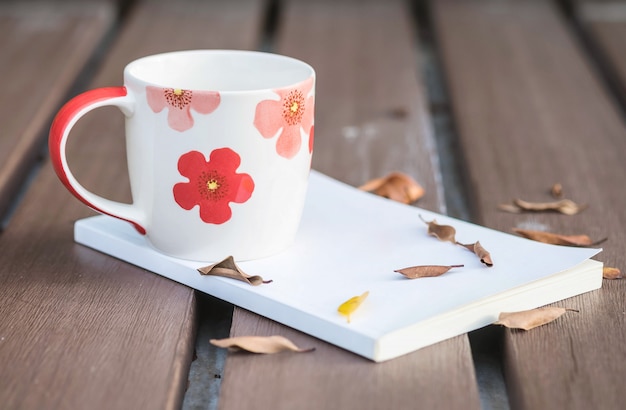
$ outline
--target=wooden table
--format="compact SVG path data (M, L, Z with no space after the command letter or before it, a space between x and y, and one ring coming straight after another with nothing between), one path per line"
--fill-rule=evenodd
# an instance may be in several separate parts
M73 221L93 214L61 187L44 152L51 116L65 100L87 88L121 84L122 68L136 57L171 50L201 48L257 49L295 56L312 64L318 73L314 168L355 186L396 169L410 174L424 186L427 194L417 205L505 231L521 226L608 239L598 260L626 270L626 196L623 185L626 174L626 3L595 1L342 1L324 0L156 1L61 0L0 2L0 125L0 213L3 219L0 248L0 404L6 409L152 409L181 407L189 384L185 408L260 409L501 408L508 404L490 395L501 367L511 409L619 409L625 404L626 350L626 281L605 281L602 289L561 302L581 312L527 333L492 327L445 341L379 365L254 314L198 294L189 288L73 243ZM112 199L130 201L123 140L123 117L112 108L88 114L78 125L68 147L72 167L84 186ZM300 345L316 345L314 354L259 356L220 353L204 347L208 367L191 372L204 378L188 380L195 345L207 346L209 337L224 336L232 317L231 335L284 334ZM561 182L567 196L590 207L575 217L552 214L507 214L497 210L497 204L516 197L545 201L552 183ZM496 361L495 371L485 375L481 368L485 355Z

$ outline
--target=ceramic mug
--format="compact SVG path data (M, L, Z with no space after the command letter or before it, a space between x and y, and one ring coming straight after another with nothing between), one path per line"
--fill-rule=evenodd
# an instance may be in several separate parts
M70 192L93 210L130 222L153 247L165 254L180 258L201 261L217 261L231 255L240 260L260 258L283 251L294 240L304 204L313 146L313 122L315 74L313 68L304 62L281 55L248 51L216 50L194 50L160 54L141 58L130 63L124 68L124 86L97 89L78 95L61 108L51 127L49 142L52 163L58 176ZM133 204L120 203L103 198L82 187L68 168L65 149L67 139L73 125L88 112L101 106L116 106L125 114L127 158Z

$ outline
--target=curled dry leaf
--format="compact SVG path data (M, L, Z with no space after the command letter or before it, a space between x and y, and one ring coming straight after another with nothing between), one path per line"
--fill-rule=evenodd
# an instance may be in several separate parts
M359 296L355 296L349 299L340 305L337 310L341 314L347 318L347 322L350 323L351 318L351 314L360 306L369 294L369 290Z
M561 184L559 183L555 183L551 188L550 192L553 197L557 199L559 199L563 197L563 189Z
M621 279L624 277L623 276L621 272L618 268L610 267L603 267L603 278L606 279Z
M513 312L501 312L498 319L494 324L498 324L510 328L529 330L553 321L568 311L578 312L579 310L556 307L544 307L525 311Z
M512 204L503 204L499 205L499 209L505 211L515 213L519 213L524 211L533 212L555 211L567 215L575 215L583 210L588 206L577 204L571 200L567 199L563 199L551 202L530 202L519 199L515 199Z
M371 180L358 188L364 191L373 193L401 203L409 204L414 202L421 198L424 194L424 190L422 186L417 183L413 178L406 174L399 172L393 172L384 177Z
M465 265L420 265L418 266L409 267L393 271L401 274L410 279L420 278L425 277L436 277L441 275L445 273L454 268L459 268Z
M232 256L228 256L227 258L220 262L204 267L197 269L203 275L209 275L225 277L238 280L243 281L253 286L257 286L261 284L271 283L271 280L265 281L261 276L255 275L249 275L245 273L236 265Z
M423 219L421 215L420 216L421 220L428 225L427 233L437 238L442 241L447 241L456 244L456 240L455 238L456 232L455 228L449 225L440 225L436 223L436 219L429 222Z
M559 245L583 247L588 246L594 246L606 241L607 238L594 242L592 240L588 235L580 234L582 235L563 235L549 232L516 228L511 229L516 233L526 238L545 243Z
M263 354L272 354L284 351L303 352L309 352L315 350L314 348L301 349L288 339L282 336L275 335L266 337L258 336L244 336L221 339L211 339L210 343L216 346L224 348L230 348L247 351L247 352Z
M477 241L472 244L464 244L457 242L457 244L464 247L475 254L481 260L479 261L488 267L492 267L493 263L489 252Z

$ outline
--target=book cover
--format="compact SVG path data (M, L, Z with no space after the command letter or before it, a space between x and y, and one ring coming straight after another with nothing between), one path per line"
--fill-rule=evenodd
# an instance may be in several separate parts
M228 278L201 275L197 270L205 264L168 257L156 251L127 223L102 215L79 220L75 225L75 241L294 328L375 361L388 360L440 341L494 323L501 311L516 311L534 308L599 288L602 282L602 263L590 259L601 249L577 248L543 244L396 202L361 191L314 171L310 178L303 218L294 244L282 253L267 258L237 263L249 275L260 275L272 283L254 286ZM486 268L474 254L463 247L438 240L427 233L427 226L421 219L454 226L459 243L479 243L492 254L493 266ZM438 277L409 279L393 271L415 265L464 265ZM337 310L339 304L366 291L370 294L348 322Z

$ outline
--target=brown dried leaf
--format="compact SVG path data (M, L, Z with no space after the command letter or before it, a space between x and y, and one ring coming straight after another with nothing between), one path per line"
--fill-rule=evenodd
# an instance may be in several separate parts
M561 184L559 183L555 183L551 188L550 192L553 197L557 199L559 199L563 197L563 189Z
M603 278L606 279L621 279L624 277L623 276L621 272L618 268L610 267L603 267Z
M498 205L498 209L510 213L522 213L523 209L519 207L514 204L510 204L506 203L507 204L500 204Z
M592 240L588 235L580 234L582 235L563 235L549 232L516 228L512 228L513 231L526 238L545 243L557 245L574 246L578 247L593 246L597 245L605 241L607 238L594 242Z
M525 311L513 312L501 312L498 319L494 324L498 324L510 328L529 330L553 321L568 311L578 312L579 310L556 307L544 307Z
M399 172L393 172L384 177L371 180L358 188L365 191L402 203L409 204L414 202L424 196L424 188L416 182L413 178L406 174Z
M436 277L441 275L449 271L450 269L463 267L465 265L451 265L447 266L443 265L421 265L417 266L409 267L393 271L401 274L410 279L420 278L425 277Z
M517 207L524 211L538 212L551 211L555 211L567 215L575 215L583 210L588 206L577 204L571 200L567 199L563 199L551 202L530 202L519 199L515 199L513 202Z
M266 337L258 336L244 336L221 339L211 339L210 343L216 346L224 348L230 348L247 351L247 352L263 354L272 354L284 351L303 352L309 352L315 350L315 348L301 349L288 339L282 336L275 335Z
M232 256L228 256L227 258L220 262L204 267L199 268L198 271L203 275L209 275L225 277L242 281L254 286L262 284L272 283L272 280L264 281L262 277L257 275L249 275L245 273L236 265Z
M428 229L427 233L437 238L442 241L447 241L456 244L455 236L456 232L455 228L449 225L440 225L436 223L436 219L429 222L424 220L420 214L421 220L428 225Z
M464 244L457 242L457 244L464 247L470 251L477 255L481 262L488 267L492 267L493 263L489 252L477 241L472 244Z

